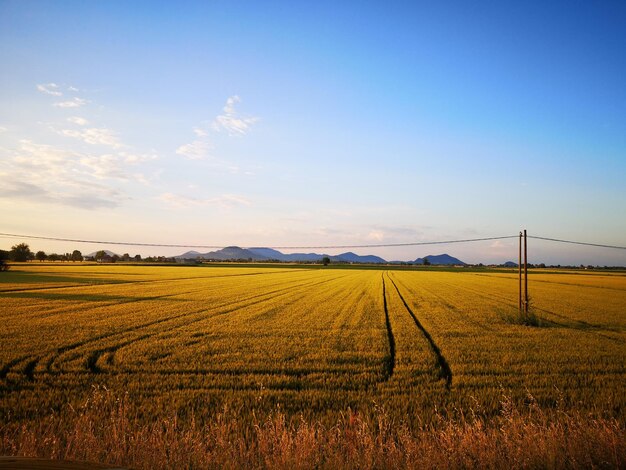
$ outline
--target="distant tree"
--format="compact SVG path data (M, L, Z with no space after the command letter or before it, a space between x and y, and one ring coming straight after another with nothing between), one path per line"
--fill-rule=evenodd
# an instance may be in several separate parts
M111 258L111 262L115 263L115 262L119 261L120 257L116 254L114 254Z
M330 259L328 256L324 256L322 259L322 264L325 266L329 265L331 260Z
M35 256L38 261L42 262L46 260L47 258L47 256L45 252L40 250L40 251L37 252Z
M422 264L425 266L427 266L431 265L431 263L428 259L428 257L425 257Z
M125 253L123 254L121 259L126 262L130 260L130 255L127 253Z
M6 271L9 269L9 265L7 264L7 260L8 260L10 256L10 252L5 250L0 250L0 271Z
M102 261L102 259L106 256L107 256L104 250L99 250L95 255L95 260L98 261Z
M74 250L71 255L72 262L73 261L83 261L83 257L81 252L78 250Z
M142 261L142 258L140 254L136 254L134 257L134 260L138 262Z
M62 258L61 257L59 254L55 253L50 253L52 254L48 255L48 259L51 261L58 261Z
M24 262L34 258L34 254L31 251L28 244L24 243L17 244L19 245L14 245L11 249L10 253L10 257L11 261Z

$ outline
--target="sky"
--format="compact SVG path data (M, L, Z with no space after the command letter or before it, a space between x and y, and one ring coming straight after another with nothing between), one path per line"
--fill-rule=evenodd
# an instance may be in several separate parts
M0 1L0 232L66 238L192 245L293 246L385 244L515 235L525 228L530 235L626 246L626 2L611 2L244 2ZM354 249L358 254L375 254L390 260L406 260L446 252L468 262L495 263L517 258L516 239L455 245ZM591 248L529 240L529 261L556 264L626 265L626 250ZM85 254L103 246L29 239L31 249L62 252L79 249ZM177 255L186 249L108 246L113 252L149 255ZM0 249L28 240L3 236ZM345 250L308 250L336 254Z

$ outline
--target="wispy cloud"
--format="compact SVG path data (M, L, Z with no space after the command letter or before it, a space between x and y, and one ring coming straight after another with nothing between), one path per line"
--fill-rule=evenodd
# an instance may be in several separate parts
M54 106L62 108L76 108L81 107L88 103L88 101L84 99L77 97L75 97L70 100L59 102L54 103Z
M143 183L147 182L142 173L134 173L130 171L130 166L134 166L157 157L153 155L142 155L128 154L124 152L120 152L116 154L108 154L96 156L84 156L79 159L80 164L89 170L90 175L98 179L116 179L126 181L132 180Z
M67 121L74 124L81 126L84 126L88 124L89 123L87 119L80 117L79 117L73 116L75 117L71 117L67 118Z
M368 234L366 238L369 240L373 240L378 242L382 242L385 238L385 234L383 231L379 230L373 230L368 233Z
M68 89L68 91L74 92L78 92L81 91L77 88L73 86L69 86Z
M8 129L6 127L0 126L0 133L6 132Z
M187 208L201 206L217 206L226 209L238 206L248 206L252 204L248 199L242 196L230 194L225 194L218 197L210 198L194 198L175 194L167 192L160 195L158 199L172 207L179 208Z
M122 152L103 155L91 155L67 150L22 139L14 152L0 159L0 176L5 182L0 189L0 198L17 199L38 203L59 204L82 208L117 207L129 198L120 189L115 187L114 182L145 182L144 175L134 170L140 163L153 159L155 155L139 155Z
M216 131L220 132L225 131L232 136L241 136L247 134L253 124L258 121L258 117L243 117L239 116L235 107L236 104L241 102L240 96L235 95L228 98L223 109L223 114L216 117L212 124L212 128Z
M193 130L194 134L198 137L204 137L208 135L208 133L207 131L203 129L198 127L194 127Z
M209 154L209 151L213 148L209 141L203 140L196 140L188 144L185 144L181 146L176 150L176 154L181 155L189 159L194 160L198 160L206 158Z
M55 96L61 96L64 94L58 90L59 86L54 83L49 83L47 84L40 84L36 85L37 90L43 93Z
M18 199L24 201L35 203L51 204L55 204L90 210L102 208L114 208L119 206L122 198L120 192L110 189L102 190L98 192L91 188L87 190L78 190L72 193L67 193L56 190L49 190L41 186L32 183L17 181L11 181L9 184L0 189L0 198Z
M60 134L79 139L86 143L93 145L102 145L114 148L120 148L124 146L119 140L116 134L112 130L104 128L87 128L82 130L66 129L59 131Z

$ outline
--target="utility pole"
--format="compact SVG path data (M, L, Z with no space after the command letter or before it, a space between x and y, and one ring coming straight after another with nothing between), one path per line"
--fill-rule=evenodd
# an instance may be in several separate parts
M527 265L527 233L525 228L523 233L524 243L524 314L528 314L529 305L528 304L528 288Z
M518 268L518 309L521 316L522 311L522 233L520 230L519 235L519 245Z

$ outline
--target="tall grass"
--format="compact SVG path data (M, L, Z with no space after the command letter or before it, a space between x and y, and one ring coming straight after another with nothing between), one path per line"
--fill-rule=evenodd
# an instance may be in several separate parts
M381 408L370 420L350 411L338 415L335 426L325 426L299 418L290 418L278 411L254 418L251 426L226 409L207 424L200 426L193 418L183 422L174 415L142 425L124 396L119 397L104 389L96 389L90 399L82 407L67 409L37 422L3 424L0 428L0 454L100 462L140 469L175 468L357 468L362 469L425 468L623 468L626 464L626 434L623 422L610 419L591 419L575 412L545 411L534 405L520 408L504 397L501 412L495 417L487 418L476 415L453 419L441 417L432 424L410 428L389 418Z

